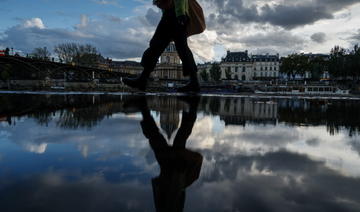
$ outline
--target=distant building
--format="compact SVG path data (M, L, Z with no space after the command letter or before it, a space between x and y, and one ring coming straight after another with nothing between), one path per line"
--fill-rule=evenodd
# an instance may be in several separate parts
M232 52L228 51L226 57L222 59L220 66L222 74L221 76L222 80L239 80L243 81L260 80L273 80L278 78L279 74L280 64L279 55L268 55L270 54L262 55L253 55L249 56L247 50L243 52Z
M143 68L139 62L131 61L111 61L110 65L110 69L111 71L125 73L135 75L139 75L143 70Z
M182 71L182 64L175 47L175 45L172 41L160 57L160 62L156 66L154 72L152 72L151 77L157 80L168 80L173 81L184 80L185 78ZM111 71L125 73L135 75L140 75L143 70L141 63L133 61L114 61L107 59L102 58L98 65L98 68L107 69Z
M221 64L220 62L221 72L221 79L224 80L251 80L252 75L251 74L253 65L251 59L248 55L248 51L242 52L232 52L228 51L226 57L222 59Z
M169 111L164 112L160 112L160 126L166 134L167 138L170 139L175 131L178 129L180 120L179 113L179 111L174 110L170 109Z
M163 53L160 58L160 62L156 67L154 72L152 75L153 78L161 80L168 80L172 81L183 80L186 78L183 75L181 61L176 50L175 44L172 41Z
M271 55L267 54L265 55L252 55L251 59L252 61L253 66L252 79L255 80L274 80L278 78L279 76L280 67L280 63L279 54L275 55Z

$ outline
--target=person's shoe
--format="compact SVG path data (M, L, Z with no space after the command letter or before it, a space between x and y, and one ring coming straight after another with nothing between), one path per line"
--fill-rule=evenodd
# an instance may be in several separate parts
M193 92L197 93L200 92L200 87L198 82L191 82L186 85L177 89L177 92L181 92L185 93L189 92Z
M138 89L142 91L145 91L146 90L147 80L143 78L139 77L137 78L124 78L123 81L124 84L130 87Z

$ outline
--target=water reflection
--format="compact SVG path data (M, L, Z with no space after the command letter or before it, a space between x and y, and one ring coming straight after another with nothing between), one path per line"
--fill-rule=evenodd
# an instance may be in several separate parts
M192 151L185 148L187 139L190 135L197 116L197 110L199 99L201 97L181 97L189 105L189 111L183 110L181 124L174 139L172 146L169 146L168 142L160 132L151 114L146 101L146 98L142 97L136 99L136 105L140 108L142 116L141 126L144 135L149 141L152 150L154 151L155 157L160 167L160 175L157 177L152 179L152 185L156 210L157 212L179 211L183 211L185 199L186 188L190 186L199 176L203 159L201 155L197 152ZM167 124L171 125L173 123L165 123L163 120L162 126L168 129ZM172 137L168 133L168 138Z
M359 101L349 100L285 99L267 99L245 98L217 97L202 97L199 106L199 110L209 115L218 116L224 121L225 125L233 125L246 126L246 124L254 124L275 125L282 123L293 126L326 126L328 132L332 135L336 134L343 129L347 130L350 136L359 134L360 130L360 118ZM56 119L56 125L62 128L74 129L81 128L91 129L97 125L103 120L119 112L129 112L123 107L123 103L131 96L113 95L42 95L2 94L0 97L0 120L3 122L16 123L16 117L21 117L25 116L33 118L41 125L48 125L52 120ZM174 108L178 108L182 105L172 97L156 96L150 96L148 99L150 109L160 112L165 110L163 102L170 103L169 107ZM174 114L163 113L163 118L168 118ZM167 130L171 132L174 127L169 125Z
M176 211L175 209L186 211L360 211L360 178L359 101L329 100L273 99L209 97L183 99L172 97L150 96L145 97L101 95L0 95L1 102L5 101L0 107L0 168L0 211Z

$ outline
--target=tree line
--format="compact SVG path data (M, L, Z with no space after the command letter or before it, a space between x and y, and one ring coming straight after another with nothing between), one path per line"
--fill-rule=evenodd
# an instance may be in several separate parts
M221 68L219 63L213 63L210 68L209 71L205 70L202 70L199 74L203 81L207 82L211 80L216 81L220 81L221 77Z
M57 57L61 63L65 63L77 65L81 66L96 67L98 62L102 57L98 50L93 46L89 44L68 43L65 43L54 46L54 52ZM51 52L45 47L40 47L34 49L31 54L32 58L50 61L51 56Z
M313 56L305 54L292 54L287 57L282 58L282 63L279 71L285 74L290 78L294 78L297 75L304 77L306 73L310 73L310 78L314 80L319 80L324 72L328 72L332 79L343 80L349 79L354 80L359 80L360 76L360 49L358 45L356 45L351 49L349 50L339 46L332 48L329 55L317 55Z

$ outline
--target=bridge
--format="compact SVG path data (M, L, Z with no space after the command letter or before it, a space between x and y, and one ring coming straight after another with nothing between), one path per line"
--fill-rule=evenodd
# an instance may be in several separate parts
M80 66L55 62L44 60L21 57L13 56L0 56L0 74L6 75L8 80L56 80L68 82L91 82L95 81L103 83L121 83L121 78L130 76L129 74L118 72L114 72L107 70L92 67ZM0 79L5 77L4 76L0 76ZM6 72L6 74L2 74L2 72Z

